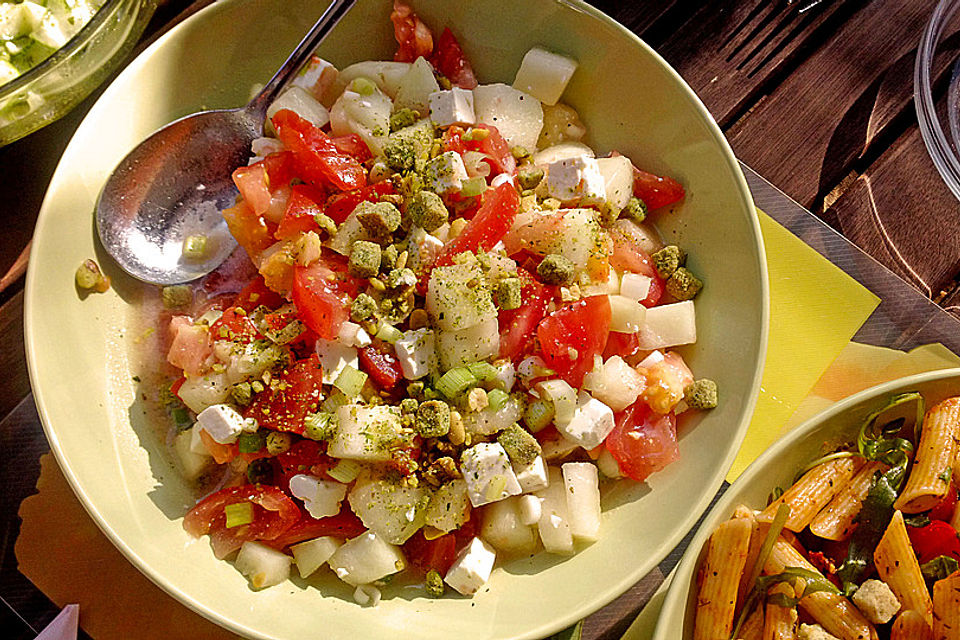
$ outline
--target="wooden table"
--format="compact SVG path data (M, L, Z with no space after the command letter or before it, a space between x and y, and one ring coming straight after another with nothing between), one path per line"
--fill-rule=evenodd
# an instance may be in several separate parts
M913 105L912 72L918 41L936 3L931 0L826 0L804 11L807 1L765 0L591 0L594 4L646 40L678 70L714 115L740 159L935 302L952 311L960 302L960 207L935 170L921 138ZM0 304L0 417L8 415L29 393L22 341L23 272L28 245L45 188L69 137L93 101L92 97L58 123L0 150L0 212L5 230L0 240ZM36 625L52 613L49 603L16 571L11 548L19 527L15 506L32 491L38 470L36 459L47 447L41 438L25 443L13 427L33 416L29 402L0 427L0 447L28 447L16 457L25 463L13 473L8 462L0 479L17 478L0 503L5 551L0 569L0 586L23 590L15 605ZM162 5L147 31L149 39L212 0L170 0ZM17 629L11 637L34 637L8 606L0 601L0 629ZM617 638L630 621L612 612L592 637Z

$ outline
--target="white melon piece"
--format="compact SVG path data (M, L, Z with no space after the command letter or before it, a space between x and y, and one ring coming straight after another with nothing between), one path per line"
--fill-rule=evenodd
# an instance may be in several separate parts
M225 402L230 394L230 386L225 373L210 373L203 376L188 376L178 390L177 395L191 411L198 414L208 407Z
M558 430L565 438L587 450L591 450L601 444L615 426L613 412L610 407L581 390L578 399L578 404L573 417L566 425L557 425Z
M470 516L470 503L468 495L466 482L460 477L441 485L431 496L424 515L425 524L446 533L457 529L467 522Z
M192 429L178 433L174 440L173 445L174 450L177 455L185 479L189 481L195 480L203 473L213 460L204 447L202 452L195 451L191 444L196 430Z
M623 474L619 467L619 465L608 449L604 448L601 452L599 457L597 460L597 465L601 473L607 478L616 479L623 477Z
M548 105L554 105L559 100L578 65L577 61L565 56L554 53L538 47L534 47L525 54L515 78L513 87L529 94Z
M435 335L432 330L425 328L405 332L393 345L405 379L410 380L416 380L425 376L435 367L436 357Z
M292 86L302 89L312 96L316 101L323 101L327 93L337 80L338 71L334 65L314 54L307 63L298 73L291 83Z
M499 443L480 443L467 449L462 453L460 470L467 485L468 496L473 506L477 507L504 499L521 493L521 489L506 452Z
M318 519L335 515L340 512L340 504L346 495L347 486L339 482L324 480L308 474L295 474L289 481L290 492L295 497L303 501L305 507L311 516Z
M337 412L337 429L328 446L327 452L331 457L370 461L386 461L392 458L391 447L403 439L399 407L384 405L372 406L349 404L340 407Z
M469 328L457 331L440 331L438 337L438 355L440 360L441 368L445 370L475 362L489 359L497 355L499 351L499 328L496 316L487 319Z
M570 462L562 465L562 476L566 493L571 534L575 537L591 541L598 540L601 521L601 510L598 469L594 464L587 462Z
M622 296L638 301L646 299L648 295L653 282L652 277L634 273L624 273L621 278L619 291Z
M570 528L568 507L565 487L560 469L549 467L550 485L545 489L534 494L541 499L541 515L538 524L538 531L545 550L552 553L569 555L574 552L572 534Z
M473 92L459 87L453 87L449 90L437 91L429 95L430 118L436 125L441 127L455 125L469 126L476 123Z
M482 523L480 535L484 540L500 551L511 553L527 553L533 551L536 544L536 534L530 524L523 524L520 513L520 499L527 496L515 496L483 507Z
M265 588L279 584L288 579L290 572L291 558L285 554L261 543L253 541L246 541L241 547L235 562L235 566L238 571L249 579L252 586L257 589Z
M593 396L608 406L615 412L623 410L634 403L645 388L646 384L645 379L634 368L629 366L620 356L612 356L598 368L596 368L584 377L584 388L588 389Z
M598 158L597 162L600 173L604 180L606 200L609 204L619 210L624 208L633 194L633 166L629 158L625 156L613 156L615 157Z
M580 157L585 157L594 158L595 154L592 148L578 141L564 141L541 150L533 154L532 161L535 165L542 166L547 166L565 159Z
M368 531L363 534L346 542L338 548L328 560L329 566L340 579L353 586L368 584L404 569L407 563L400 547L390 544L374 532Z
M393 106L390 98L376 88L372 93L365 95L349 90L344 91L340 98L335 102L330 111L330 119L331 131L334 136L348 135L354 133L359 135L375 155L382 155L384 145L390 132L389 120Z
M290 549L293 554L295 563L302 578L307 578L329 560L342 543L339 539L328 536L324 536L305 541L291 546Z
M282 110L290 110L319 128L324 127L330 120L329 112L326 108L304 89L293 85L282 94L268 107L264 127L265 131L272 135L275 131L272 122L272 117Z
M540 101L532 96L507 85L498 83L478 86L473 90L475 112L478 121L496 127L510 147L521 146L527 149L535 149L540 132L543 127L543 111Z
M625 218L620 218L612 227L613 232L620 233L635 243L648 254L652 254L662 247L663 243L659 235L654 227L647 223L643 223L639 224Z
M472 435L491 435L499 432L509 427L520 420L523 414L523 408L519 400L511 396L500 409L496 410L489 406L480 411L461 412L466 432Z
M396 96L401 81L412 65L407 62L385 61L363 61L348 66L341 71L334 86L333 93L338 96L355 78L365 78L374 82L381 91L392 99Z
M482 271L478 264L461 264L434 268L430 275L426 297L425 307L438 328L444 331L457 331L475 326L497 316L497 311Z
M391 544L402 544L423 526L429 497L422 487L409 487L389 480L364 478L359 480L350 492L349 501L352 510L363 522L366 527Z
M347 365L357 369L359 368L358 348L345 345L338 340L332 340L318 339L315 346L322 368L322 383L331 385L337 378Z
M542 506L541 499L534 495L525 494L517 497L520 521L526 525L532 526L538 523L542 513Z
M419 57L410 67L407 72L400 80L394 100L396 108L409 108L417 111L422 115L427 114L430 109L430 95L441 90L434 75L433 68L425 58Z
M531 462L525 465L513 463L513 468L521 488L524 493L536 491L546 488L549 484L549 478L546 463L542 455L539 455Z
M444 578L444 582L463 595L473 595L488 580L493 568L496 558L496 553L494 549L481 539L475 537L459 554Z
M636 300L620 295L610 295L609 300L611 308L611 318L609 326L610 331L625 333L633 333L637 331L645 324L646 312L646 308Z
M697 337L694 303L691 299L675 303L656 306L647 310L645 323L638 332L639 346L640 350L652 350L694 343Z

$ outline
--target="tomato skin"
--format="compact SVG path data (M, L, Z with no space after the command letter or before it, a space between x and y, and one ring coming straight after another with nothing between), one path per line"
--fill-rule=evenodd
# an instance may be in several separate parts
M350 190L366 186L366 172L356 158L340 152L327 134L290 110L284 109L274 115L272 121L277 132L278 137L293 154L293 162L296 175L307 182L318 186L331 185L341 190Z
M319 229L314 216L323 212L318 204L317 196L323 196L322 192L307 185L294 185L291 190L291 194L274 236L277 240L286 240L291 239L301 233Z
M200 438L208 452L214 459L217 464L223 464L231 461L238 455L238 447L235 445L222 444L215 441L205 429L199 430Z
M339 152L353 157L359 162L364 162L373 156L369 148L363 140L358 134L348 134L348 135L332 137L331 140L333 144Z
M456 557L457 549L457 537L452 533L444 534L432 540L427 540L421 528L403 546L404 554L412 566L416 568L424 574L431 570L437 570L441 576L445 575L452 565Z
M958 501L957 491L952 485L942 500L929 512L928 516L930 520L936 520L949 521L953 514Z
M669 177L661 177L638 169L633 167L634 179L633 191L635 196L644 202L649 210L655 210L682 200L685 196L684 187L678 182Z
M395 190L392 182L385 180L358 190L334 193L326 201L323 212L338 224L342 223L361 201L378 202L383 195L394 194Z
M917 555L919 564L924 564L941 555L951 557L960 561L960 534L947 522L939 520L932 520L928 525L921 527L907 527L907 532L914 550Z
M429 58L433 48L433 37L431 31L413 11L410 6L399 0L395 0L393 9L390 18L394 25L395 37L399 45L393 59L398 62L413 62L419 57Z
M252 260L256 260L261 253L273 244L274 240L267 224L246 201L240 201L235 206L224 209L222 213L231 234Z
M300 510L291 498L275 487L249 484L221 489L196 504L184 517L183 528L196 538L209 533L215 553L220 560L249 540L274 540L287 531L302 517ZM227 529L224 506L248 501L254 505L254 520L249 524Z
M665 290L665 282L655 269L652 258L637 244L621 233L614 233L610 235L613 243L613 252L609 259L610 266L620 272L638 273L648 277L652 280L647 297L640 301L642 305L649 308L658 304Z
M672 412L664 415L656 414L642 400L638 401L623 411L615 414L615 426L605 441L605 445L612 455L623 473L634 480L642 482L654 472L661 470L671 463L679 459L679 451L676 435L676 417Z
M272 309L282 305L286 302L280 295L267 287L262 276L258 274L241 291L233 302L233 306L249 312L262 305Z
M369 374L375 384L384 391L392 390L403 377L403 371L397 358L384 348L378 348L375 344L359 349L359 364L364 371Z
M259 337L259 332L245 311L238 307L230 307L224 311L220 318L211 325L209 333L213 340L227 340L244 344L254 341Z
M602 356L605 361L614 356L619 356L624 359L634 356L639 352L639 340L636 333L623 333L610 331Z
M594 356L601 353L607 341L611 316L611 309L608 295L588 297L562 307L542 320L537 329L537 334L542 350L542 355L547 365L554 370L567 382L576 388L581 387L584 375L594 367ZM576 350L575 358L571 358L570 349Z
M297 308L300 319L321 338L329 340L336 339L340 328L349 316L349 305L359 289L359 281L347 273L346 265L328 258L323 258L307 267L295 266L292 290L292 299Z
M297 543L323 536L332 536L347 539L351 539L364 533L366 529L362 522L349 508L344 507L338 515L317 519L304 512L301 518L284 533L272 540L264 541L266 545L276 549L281 550Z
M519 268L518 275L522 282L521 297L524 302L521 307L511 310L500 310L498 316L500 336L500 344L499 357L516 360L528 353L535 335L536 328L545 315L548 305L554 294L552 287L548 287L539 282L526 270Z
M449 28L445 28L438 40L432 57L430 61L436 69L450 80L452 84L464 89L474 89L478 83L471 64L466 58L459 43Z
M244 412L244 417L255 418L261 426L280 431L287 431L299 434L304 432L304 420L307 414L316 410L321 398L322 370L317 354L313 353L306 358L298 361L275 377L279 380L278 385L256 395L250 405Z

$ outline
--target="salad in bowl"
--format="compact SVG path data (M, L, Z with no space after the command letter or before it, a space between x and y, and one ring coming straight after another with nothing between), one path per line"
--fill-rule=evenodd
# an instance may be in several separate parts
M716 407L719 393L712 379L696 378L675 347L696 342L695 299L704 283L688 268L681 247L664 244L650 221L682 207L684 188L674 180L644 172L613 148L601 155L582 141L588 129L574 109L560 101L578 62L536 46L525 55L512 84L481 84L450 28L437 38L406 4L396 2L392 15L398 47L394 60L359 62L340 69L317 56L268 110L268 135L253 142L250 162L233 173L240 196L223 214L241 249L231 262L198 284L163 287L166 361L177 371L164 398L175 429L171 442L183 472L203 496L182 523L191 535L208 535L217 558L231 558L257 589L287 580L293 564L304 579L326 564L366 603L379 601L380 588L398 576L420 582L428 595L441 596L448 587L468 597L486 583L497 558L543 551L565 555L601 536L601 485L622 477L641 482L679 458L677 415ZM188 255L203 256L206 238L188 237Z

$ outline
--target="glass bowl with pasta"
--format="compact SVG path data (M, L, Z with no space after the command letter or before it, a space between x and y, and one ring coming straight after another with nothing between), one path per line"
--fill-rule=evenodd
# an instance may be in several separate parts
M952 638L960 626L960 570L960 513L956 475L960 429L960 369L950 369L907 377L871 388L837 403L781 439L750 466L709 513L687 551L668 593L654 637L658 640L669 638L837 638L841 640Z

